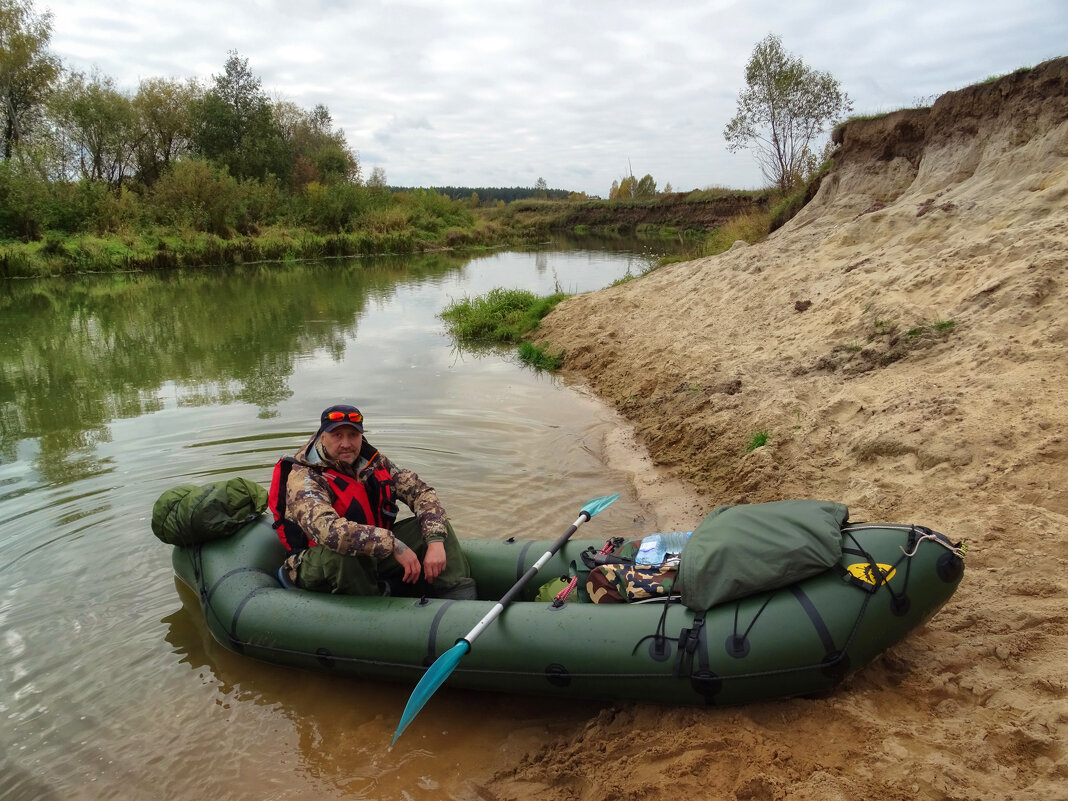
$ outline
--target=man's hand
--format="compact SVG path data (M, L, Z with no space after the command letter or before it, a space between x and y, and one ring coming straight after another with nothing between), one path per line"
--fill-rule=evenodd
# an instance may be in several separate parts
M439 541L428 543L427 550L423 560L423 572L428 582L432 582L442 573L446 566L446 558L444 544Z
M418 558L415 553L399 539L395 539L393 555L396 561L402 566L404 573L402 581L406 583L415 583L418 579L421 571L421 567ZM442 554L442 559L444 564L444 554Z

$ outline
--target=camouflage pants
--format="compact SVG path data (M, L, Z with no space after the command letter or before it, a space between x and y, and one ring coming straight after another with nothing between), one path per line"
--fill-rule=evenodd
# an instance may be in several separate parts
M346 556L324 547L311 547L303 553L297 573L296 586L313 591L352 595L401 595L409 597L432 596L444 597L462 587L473 586L468 562L461 549L451 524L447 524L447 534L444 543L446 558L446 568L431 585L422 578L414 584L402 583L403 569L392 556L380 559L366 556ZM428 548L416 519L412 517L398 522L393 529L394 536L414 550L421 563Z

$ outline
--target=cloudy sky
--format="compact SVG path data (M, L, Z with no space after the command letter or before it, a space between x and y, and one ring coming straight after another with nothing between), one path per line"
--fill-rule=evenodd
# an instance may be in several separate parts
M309 109L323 102L359 154L365 176L380 166L392 185L531 186L542 176L553 187L606 196L612 182L633 171L679 190L717 186L752 189L765 184L751 153L728 154L721 132L735 111L746 63L756 43L769 33L781 35L785 49L813 68L832 73L855 102L855 113L877 113L930 102L939 94L1068 53L1068 2L1064 0L804 0L723 0L648 2L629 0L404 0L308 0L33 0L36 10L53 12L52 50L70 69L98 70L132 93L143 78L196 78L206 82L222 71L229 49L246 58L268 94Z

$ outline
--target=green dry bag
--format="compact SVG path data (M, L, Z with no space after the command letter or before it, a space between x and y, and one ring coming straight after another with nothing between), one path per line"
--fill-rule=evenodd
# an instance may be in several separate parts
M675 589L680 592L685 605L695 611L704 611L720 603L788 585L828 569L841 561L841 528L848 519L848 509L843 504L816 500L785 500L766 503L718 507L708 514L693 532L682 551Z
M180 485L164 492L153 506L152 529L156 537L168 544L182 546L208 542L230 536L247 523L255 519L265 510L267 503L267 491L256 483L243 478L235 478L199 486L190 484Z

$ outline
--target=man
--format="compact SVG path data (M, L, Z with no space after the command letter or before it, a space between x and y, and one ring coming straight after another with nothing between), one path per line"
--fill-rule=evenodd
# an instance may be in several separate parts
M289 553L280 572L286 582L307 590L356 595L396 594L411 595L432 594L444 599L473 600L477 596L468 564L435 491L410 470L399 468L364 439L363 414L352 405L333 405L322 412L319 429L293 457L285 457L277 464L270 497L278 534ZM414 511L414 517L396 521L399 499Z

